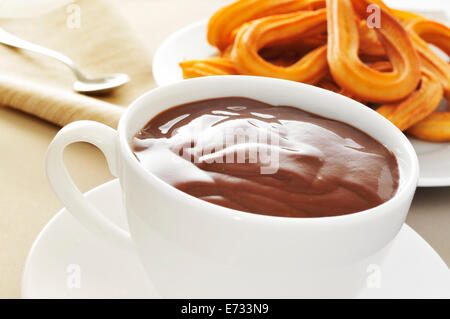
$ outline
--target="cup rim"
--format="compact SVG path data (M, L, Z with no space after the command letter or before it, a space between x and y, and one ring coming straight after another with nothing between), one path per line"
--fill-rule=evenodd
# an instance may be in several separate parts
M143 94L134 100L126 110L121 118L117 129L119 137L119 146L125 153L124 159L137 171L141 172L146 180L152 183L156 181L163 188L181 196L183 200L189 201L197 205L201 205L212 212L219 213L223 212L238 219L250 219L253 221L273 221L285 223L306 223L346 221L349 219L369 217L373 217L384 212L397 202L407 197L416 189L419 176L419 165L416 153L412 145L405 135L393 124L380 114L370 109L366 106L352 99L334 92L303 83L274 78L254 76L230 75L224 75L220 76L213 76L190 79L155 88ZM143 167L134 154L128 141L126 132L127 125L130 119L135 113L138 106L151 95L157 94L174 87L180 87L189 83L198 82L200 87L204 81L205 83L211 81L223 82L232 81L266 81L273 82L273 86L280 85L287 85L296 86L304 90L316 91L321 94L329 95L336 99L340 99L349 103L358 104L362 107L367 109L372 116L380 118L384 122L387 129L394 130L396 135L405 148L407 156L411 166L411 174L404 176L405 180L403 186L399 186L394 196L385 202L379 205L369 209L343 215L318 217L288 217L267 215L237 210L214 204L203 200L188 194L174 187ZM402 164L399 161L393 150L386 146L396 157L399 168ZM160 113L158 113L146 121L148 122ZM359 129L373 138L370 134L362 129ZM177 105L169 105L165 110L175 106ZM226 97L226 95L217 97L217 98ZM378 141L384 145L384 141Z

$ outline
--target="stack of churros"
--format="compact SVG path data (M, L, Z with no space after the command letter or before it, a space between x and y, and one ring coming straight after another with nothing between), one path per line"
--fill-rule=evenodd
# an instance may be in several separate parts
M372 107L402 130L422 140L438 142L450 141L450 109L443 113L436 110L445 96L450 101L450 65L439 56L428 44L432 44L450 56L450 28L416 14L389 8L380 0L240 0L216 12L209 21L207 40L220 51L220 56L202 60L186 61L180 63L185 78L219 75L249 75L273 77L307 83L342 94Z

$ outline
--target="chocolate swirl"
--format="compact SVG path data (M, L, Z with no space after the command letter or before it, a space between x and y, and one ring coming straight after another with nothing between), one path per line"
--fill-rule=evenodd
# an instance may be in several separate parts
M261 102L244 98L233 97L200 101L175 107L163 112L154 118L136 134L133 143L134 152L144 167L175 187L191 195L215 204L247 212L276 216L293 217L319 217L349 214L374 207L390 199L397 191L399 175L397 161L393 154L380 143L358 129L338 121L328 119L288 106L274 106Z

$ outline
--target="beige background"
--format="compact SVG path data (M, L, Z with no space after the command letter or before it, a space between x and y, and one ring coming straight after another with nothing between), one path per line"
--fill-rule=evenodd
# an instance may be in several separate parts
M45 177L44 166L45 153L48 145L58 130L56 126L8 108L0 107L0 283L0 298L20 298L20 282L22 268L27 254L35 238L48 221L62 206L52 192ZM219 7L230 0L110 0L111 4L120 6L121 11L147 48L150 60L157 47L168 35L191 22L207 17ZM449 265L450 261L450 188L430 188L417 191L407 222L411 226L430 243ZM66 156L67 164L81 190L86 191L112 178L107 169L105 160L99 151L87 144L79 144L69 147ZM155 86L149 78L150 86Z

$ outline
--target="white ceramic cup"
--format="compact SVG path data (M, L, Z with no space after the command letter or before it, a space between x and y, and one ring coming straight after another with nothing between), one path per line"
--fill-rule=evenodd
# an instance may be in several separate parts
M56 194L69 211L86 227L112 243L129 249L136 248L148 274L159 293L165 297L311 297L351 296L357 286L349 278L357 278L352 266L383 249L398 233L407 215L418 180L418 161L413 148L406 137L392 124L376 112L346 97L308 85L278 79L242 76L222 76L192 79L155 89L145 94L132 103L121 119L117 131L97 122L81 121L69 124L58 133L49 147L46 165L49 180ZM382 143L394 153L398 161L400 175L398 191L392 199L372 209L343 216L316 218L294 218L276 217L242 212L208 203L178 190L144 169L134 155L130 146L135 133L160 112L177 105L205 99L231 96L247 97L275 105L290 105L329 118L344 122L362 130ZM129 233L115 225L94 208L82 195L69 176L63 162L63 153L66 146L76 142L87 142L95 145L105 154L112 174L120 179L129 229Z

